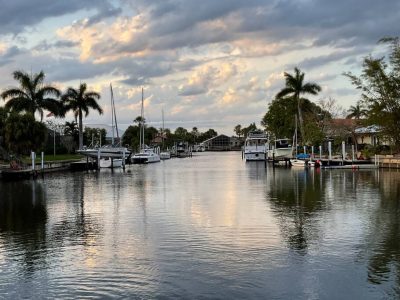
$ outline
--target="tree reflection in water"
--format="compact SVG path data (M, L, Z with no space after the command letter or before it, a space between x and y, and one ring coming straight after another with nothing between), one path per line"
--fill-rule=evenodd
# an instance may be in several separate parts
M321 209L323 205L324 197L322 190L320 179L320 173L316 170L298 169L300 170L293 169L291 170L278 170L284 172L275 173L271 174L273 187L269 191L268 197L273 205L272 208L278 217L283 237L287 241L289 248L305 254L307 251L309 240L317 238L318 234L317 228L313 228L313 214Z
M0 243L17 253L21 253L24 258L23 271L28 277L34 273L37 268L41 268L46 263L47 249L47 245L46 241L47 237L46 230L47 217L46 202L46 195L43 187L41 181L23 181L21 182L7 182L0 185L1 190L0 207Z
M375 210L372 212L370 230L366 238L366 247L365 252L368 256L368 281L374 284L380 284L387 281L394 276L395 280L394 290L396 295L400 295L400 173L397 171L386 171L379 174L379 189L380 201Z

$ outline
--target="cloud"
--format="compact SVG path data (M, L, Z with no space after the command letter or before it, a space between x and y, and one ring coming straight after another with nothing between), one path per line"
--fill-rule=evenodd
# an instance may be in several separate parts
M121 121L128 123L141 112L136 111L140 100L140 86L144 86L152 97L146 110L150 118L160 119L160 111L164 106L169 109L170 122L184 124L208 122L222 127L232 122L246 124L259 120L266 110L266 104L284 85L283 71L293 72L293 66L298 66L306 73L307 79L324 85L323 96L332 96L341 99L356 99L355 90L343 88L345 80L339 75L350 68L355 72L360 69L362 58L370 53L380 55L375 44L380 37L398 34L396 30L400 16L400 2L396 0L371 1L364 0L362 8L357 0L320 1L210 0L199 1L191 0L140 0L134 1L108 0L93 1L85 0L58 1L46 0L30 1L17 0L12 2L5 2L0 13L0 61L2 75L0 83L6 85L13 82L11 74L17 69L45 70L48 79L64 86L80 80L86 81L106 95L110 80L116 84ZM109 119L104 116L92 115L92 121Z
M186 84L180 85L180 96L190 96L202 94L207 93L211 88L216 87L227 82L231 78L237 74L237 66L232 63L224 63L218 64L214 63L204 65L192 73Z
M2 1L2 6L0 12L0 34L18 34L30 26L33 26L41 22L45 19L51 17L57 17L83 10L88 11L94 9L101 11L105 8L111 7L106 0L102 0L96 1L95 7L93 1L87 0L74 0L64 1L42 0L29 1L21 0L14 0L12 1Z

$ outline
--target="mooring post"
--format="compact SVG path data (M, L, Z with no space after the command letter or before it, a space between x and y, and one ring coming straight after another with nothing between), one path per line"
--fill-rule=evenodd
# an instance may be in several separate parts
M125 154L125 147L123 150L123 154L122 165L124 171L125 169L125 161L126 163L125 159L126 161Z
M332 164L331 163L332 157L332 143L330 140L328 143L328 165Z
M345 148L345 141L342 141L342 165L344 165L345 157L346 153Z
M44 152L41 152L41 173L43 179L44 176Z
M35 152L32 151L31 154L32 169L32 171L35 171L35 159L36 157Z
M267 167L267 152L264 152L264 165L266 169Z
M275 155L274 151L272 156L273 162L273 168L275 168Z
M354 163L355 157L355 148L353 143L352 148L352 163Z
M100 148L98 148L97 157L97 169L100 170L100 161L101 153L99 152L101 152Z
M314 146L311 146L311 162L314 158Z
M321 163L322 161L322 145L319 146L320 157Z

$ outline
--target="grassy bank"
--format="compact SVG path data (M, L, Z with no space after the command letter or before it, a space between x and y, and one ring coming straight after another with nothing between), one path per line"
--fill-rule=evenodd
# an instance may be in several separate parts
M70 160L80 160L84 158L84 156L77 154L56 154L55 156L51 154L49 155L44 155L44 161L47 162L52 162ZM24 163L31 163L31 158L28 156L27 156L22 159ZM38 153L35 161L37 162L41 162L41 157Z

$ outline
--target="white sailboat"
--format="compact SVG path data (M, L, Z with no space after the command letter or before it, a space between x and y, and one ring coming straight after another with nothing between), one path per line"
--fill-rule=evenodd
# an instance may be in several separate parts
M163 151L161 152L160 153L160 159L162 160L166 160L171 158L171 154L170 151L166 150L164 150L164 118L164 112L162 109L162 124L163 124L161 136L162 138L162 147Z
M308 167L314 167L315 165L315 163L314 162L302 159L298 159L297 156L298 155L297 150L298 139L297 136L297 115L295 118L295 128L294 141L293 145L295 148L295 157L292 159L290 159L290 163L292 167L299 167L303 168Z
M120 144L117 123L116 115L114 98L113 93L112 86L110 83L111 101L111 109L112 117L111 115L112 127L112 144L108 145L89 148L84 147L84 149L78 150L77 153L93 158L98 158L102 159L105 158L109 158L113 160L119 159L123 160L129 157L131 153L126 147L121 147ZM114 143L114 127L116 131L118 143ZM115 165L119 165L117 161ZM111 165L114 166L114 164ZM101 162L100 165L101 167ZM106 165L108 164L103 164Z
M156 150L145 145L144 140L144 110L143 87L142 89L142 96L141 111L140 132L140 152L132 156L131 160L133 164L145 164L149 163L160 162L159 150L157 148Z

